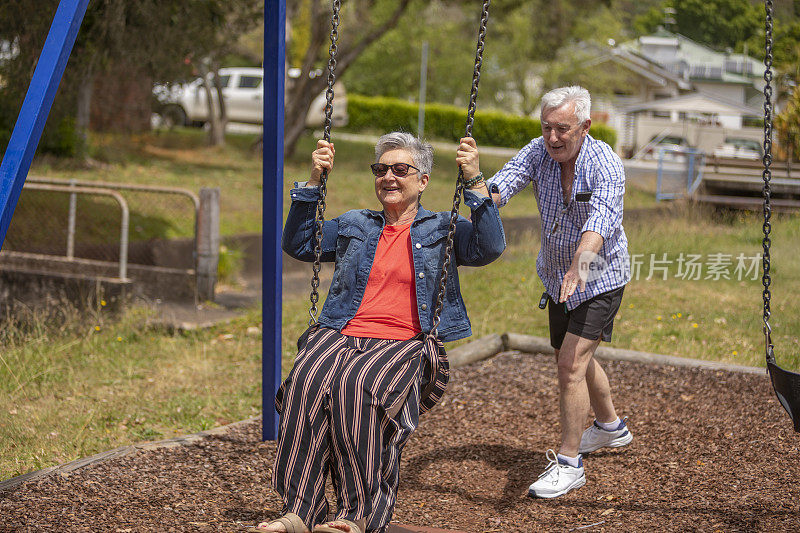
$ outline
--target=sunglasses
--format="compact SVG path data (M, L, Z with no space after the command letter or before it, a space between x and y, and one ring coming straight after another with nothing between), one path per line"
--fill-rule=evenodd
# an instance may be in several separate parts
M407 163L397 163L390 165L383 163L375 163L370 166L373 174L377 177L384 177L390 168L395 177L403 177L408 175L410 169L413 169L419 172L419 169Z

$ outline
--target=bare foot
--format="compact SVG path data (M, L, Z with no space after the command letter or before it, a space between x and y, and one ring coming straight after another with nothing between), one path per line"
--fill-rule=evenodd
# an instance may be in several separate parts
M362 519L355 522L355 524L360 530L354 530L346 523L341 521L335 520L322 524L322 525L342 531L344 533L355 533L355 531L360 531L360 533L364 533L366 530L366 521Z

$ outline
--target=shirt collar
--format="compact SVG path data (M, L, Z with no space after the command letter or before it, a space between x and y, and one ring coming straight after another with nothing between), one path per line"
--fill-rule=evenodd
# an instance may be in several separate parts
M588 146L595 141L587 132L586 136L583 140L575 165L575 176L577 177L583 167L585 159L588 157L587 153L589 149Z
M436 213L433 212L426 209L420 205L417 213L414 220L414 224L422 220L435 217ZM383 211L380 211L368 209L364 211L366 211L367 215L380 220L385 224L385 217Z
M415 223L426 219L435 217L436 213L433 212L426 209L420 205L414 221Z

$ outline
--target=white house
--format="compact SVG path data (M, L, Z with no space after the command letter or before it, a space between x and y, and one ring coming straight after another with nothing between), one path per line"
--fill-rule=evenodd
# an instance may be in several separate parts
M618 91L613 99L599 99L597 109L619 133L617 150L624 155L633 155L655 137L667 135L682 137L693 147L710 153L728 137L759 139L764 133L758 125L763 113L763 64L748 55L719 52L686 37L661 29L652 35L643 36L615 47L591 62L589 66L611 65L615 68L626 72L626 82L623 90Z

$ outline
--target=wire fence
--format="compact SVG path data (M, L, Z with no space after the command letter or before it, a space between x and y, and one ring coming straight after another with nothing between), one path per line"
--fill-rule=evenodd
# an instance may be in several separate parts
M196 265L196 238L199 198L194 192L185 189L100 182L84 182L36 177L29 177L23 189L3 247L3 251L60 257L69 260L81 259L112 263L171 267L192 270Z

